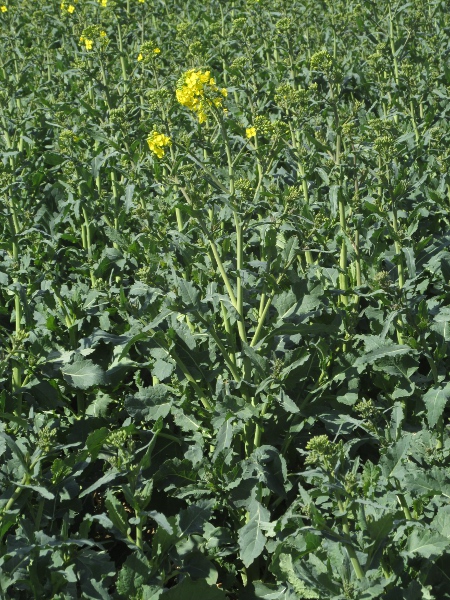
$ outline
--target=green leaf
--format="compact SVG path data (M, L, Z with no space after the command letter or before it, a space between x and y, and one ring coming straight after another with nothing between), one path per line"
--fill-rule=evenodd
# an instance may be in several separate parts
M191 505L186 509L181 511L179 517L179 525L180 535L182 537L196 533L202 533L204 524L209 519L214 502L213 500L201 500L195 504Z
M187 307L191 307L198 308L199 304L199 299L200 295L199 292L192 283L185 280L181 278L178 279L178 284L180 296L183 302Z
M141 551L138 551L128 556L124 564L120 570L117 581L116 586L117 591L121 598L128 600L134 596L141 589L143 584L148 580L148 575L151 570L151 566Z
M423 496L443 495L450 501L450 479L447 473L438 467L434 467L426 472L416 469L414 473L408 473L405 479L408 489L412 493L418 493Z
M281 554L279 558L279 566L280 570L294 589L299 598L314 600L320 598L319 594L313 589L308 584L301 575L296 570L294 566L292 556L289 554Z
M389 448L384 456L380 460L380 465L383 475L388 479L392 477L399 477L405 475L405 470L403 466L403 461L406 457L411 443L411 436L406 435Z
M400 554L408 556L413 556L418 555L428 559L432 558L435 560L445 552L450 546L450 539L441 535L437 532L429 529L423 530L419 530L415 529L408 538L406 543L405 550Z
M217 434L216 445L212 458L213 463L222 451L227 450L231 447L231 443L233 438L234 423L234 419L232 417L226 420L219 429Z
M73 387L78 389L85 390L89 389L91 387L104 384L104 372L100 366L93 363L93 361L89 359L78 358L74 363L67 365L61 368L61 372L66 382Z
M153 510L151 511L146 511L146 513L145 514L155 521L157 524L171 535L173 534L173 529L166 517L163 514Z
M271 583L264 583L261 581L253 581L251 585L247 585L247 587L242 594L242 600L285 600L287 597L287 589L286 585L275 584Z
M132 418L142 421L156 420L160 418L164 418L169 414L172 403L172 389L164 384L158 384L152 387L140 388L138 393L133 396L128 396L125 401L125 408Z
M183 573L188 573L193 580L198 580L203 579L209 584L216 584L218 577L218 571L210 560L200 551L193 551L183 556L183 563L179 571Z
M100 391L96 395L94 399L89 405L86 410L86 415L96 417L107 417L109 413L108 408L111 403L115 400L110 396Z
M269 524L270 514L266 508L256 500L252 500L248 508L248 519L246 524L239 530L238 541L240 550L239 555L246 568L249 567L258 556L263 552L266 542L266 538L263 532Z
M245 354L250 360L257 373L263 377L265 376L267 368L267 360L263 357L258 354L253 348L243 342L242 343L242 348Z
M427 411L427 419L430 427L435 427L439 419L442 415L450 395L450 383L448 383L443 387L439 387L435 386L428 391L423 398Z
M216 586L208 584L204 579L193 581L188 575L183 581L166 592L161 595L161 599L166 600L226 600L225 593Z
M105 427L103 427L90 433L86 441L86 445L93 460L96 460L109 434L109 430Z
M51 492L42 486L35 485L31 484L26 484L16 483L15 485L23 489L29 489L34 491L44 498L49 500L53 500L56 496Z
M6 443L10 449L13 454L18 458L25 472L28 472L29 467L24 455L22 451L14 440L8 435L0 430L0 436Z
M371 364L375 363L379 359L387 357L395 357L412 351L411 347L404 345L388 345L390 346L381 347L369 352L366 354L357 358L354 363L354 366L359 366Z
M153 365L152 369L152 375L158 379L158 380L162 381L170 377L175 367L173 363L158 358Z
M289 396L286 394L282 388L277 399L286 412L295 414L299 412L299 408L298 407Z
M111 490L108 490L104 502L107 509L108 515L114 525L122 534L122 535L126 536L128 528L128 517L126 512L121 502L119 501Z
M79 494L79 499L91 493L100 487L117 479L121 474L117 471L111 470L101 477L94 483L86 489Z

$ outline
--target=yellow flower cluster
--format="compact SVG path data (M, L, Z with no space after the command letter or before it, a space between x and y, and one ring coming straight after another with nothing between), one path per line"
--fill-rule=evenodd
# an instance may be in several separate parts
M103 46L107 45L108 41L106 32L96 25L90 26L85 29L79 39L80 43L84 45L87 51L93 50L94 42L97 38Z
M100 5L103 7L107 7L107 4L108 0L98 0Z
M72 4L68 4L64 2L62 2L61 5L61 10L70 13L68 14L72 14L75 10L75 6Z
M148 48L146 48L142 47L141 50L143 50L144 54L141 53L143 52L139 52L138 59L139 63L142 59L145 62L149 62L148 59L149 57L146 51L147 50L148 52ZM154 49L150 51L156 56L159 56L157 55L162 53L160 48L152 48Z
M8 9L6 5L1 5L0 8L0 10L2 13L7 12Z
M147 141L149 148L158 158L162 158L164 156L165 152L164 148L171 145L171 139L167 136L156 131L153 131L147 139Z
M222 108L223 98L227 96L227 91L225 88L219 89L213 77L211 77L210 71L204 71L192 69L185 73L179 80L177 84L176 96L179 103L196 113L199 123L204 123L207 119L207 110L211 107Z
M253 125L252 127L246 128L246 137L249 139L253 137L256 137L256 129Z
M85 36L80 36L80 43L84 44L86 49L88 51L92 49L93 45L93 41L89 39L84 37Z
M137 60L140 62L142 61L145 64L151 62L152 58L156 58L161 52L161 49L157 46L155 42L149 41L142 44Z

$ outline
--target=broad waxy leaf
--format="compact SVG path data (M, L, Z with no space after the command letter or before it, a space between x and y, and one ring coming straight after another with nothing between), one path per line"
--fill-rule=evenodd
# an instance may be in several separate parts
M427 411L427 419L430 427L435 427L440 417L441 417L447 402L450 396L450 384L448 384L443 387L437 387L435 386L428 391L423 398Z
M155 420L166 417L170 410L172 402L171 388L163 384L157 384L154 386L146 388L141 388L137 394L126 399L125 403L125 407L129 414L135 418L141 420Z
M256 500L253 500L248 507L248 521L239 531L238 542L239 540L240 557L245 566L249 567L256 558L261 554L265 547L266 539L263 531L267 530L269 524L270 516L269 511Z
M72 386L77 389L86 390L93 386L102 385L104 382L104 373L100 366L95 364L91 359L79 359L75 362L65 366L61 369L62 374L65 380Z
M406 546L403 554L410 555L418 555L429 559L441 555L443 551L450 547L450 539L441 535L437 531L423 530L414 530L408 538Z
M30 11L31 2L0 2L1 89L0 274L0 597L104 600L217 599L240 600L359 599L413 600L450 598L449 441L450 243L450 123L449 14L447 2L335 1L320 11L315 0L210 0L206 2L105 0L57 2L42 0Z
M223 591L219 589L216 585L209 585L205 580L193 581L189 578L185 578L181 583L172 588L161 596L162 599L173 600L224 600L226 597Z

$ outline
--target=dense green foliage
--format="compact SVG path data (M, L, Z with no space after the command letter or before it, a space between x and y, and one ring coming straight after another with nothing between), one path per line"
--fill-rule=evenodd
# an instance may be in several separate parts
M11 0L0 7L0 194L0 598L5 599L253 600L336 599L450 599L450 495L448 418L450 317L450 153L450 15L446 1L332 0L163 0L43 1Z

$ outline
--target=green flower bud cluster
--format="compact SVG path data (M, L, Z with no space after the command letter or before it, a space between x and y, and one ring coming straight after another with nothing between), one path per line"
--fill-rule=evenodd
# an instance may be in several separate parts
M183 22L178 24L176 28L177 34L178 37L182 39L184 38L188 40L193 38L195 32L194 28L193 24L192 24L188 22Z
M105 50L109 42L106 32L98 25L90 25L83 30L79 40L80 43L88 52L92 50L96 47L101 50Z
M74 143L80 142L80 137L75 134L72 130L67 129L63 129L59 134L58 144L61 152L64 153L69 153L72 148Z
M145 42L141 45L139 54L137 58L138 62L143 62L141 63L145 65L152 64L156 58L160 55L161 51L156 42L150 40L150 41Z
M373 145L375 152L381 156L385 160L391 160L394 156L396 147L395 142L391 136L385 134L378 137L374 140Z
M154 89L148 90L146 95L149 109L154 110L160 110L168 106L173 100L173 96L167 88L161 88L159 89Z
M242 56L238 56L240 57L235 58L231 64L230 63L230 68L231 70L235 70L248 71L248 66L246 57Z
M37 440L37 444L40 449L44 452L49 452L54 444L57 434L57 430L48 425L47 425L39 430Z
M335 76L337 72L336 66L332 56L327 50L322 50L315 53L311 56L310 63L310 67L311 71L321 72L327 76Z
M128 112L126 108L122 106L122 107L111 109L109 112L109 120L111 124L121 127L128 123Z
M375 405L373 401L365 399L358 403L354 406L354 410L364 419L369 419L373 417L379 413L378 409Z
M190 54L194 57L200 57L200 58L204 56L205 52L204 44L201 41L197 40L190 44L188 50Z
M291 204L300 200L303 199L303 190L301 186L288 186L285 191L285 199L286 203Z
M240 178L236 180L235 185L236 190L240 192L242 197L246 200L248 200L252 197L253 193L253 187L251 183L248 179L244 178Z
M9 188L13 183L14 182L14 178L13 174L5 172L1 172L0 175L0 189L3 191Z
M109 433L107 439L107 443L113 447L118 449L122 449L128 441L129 437L129 433L124 429L118 429Z
M353 121L348 121L342 125L341 132L343 137L347 138L351 138L357 128L356 127L356 123Z
M232 21L232 33L240 37L248 37L252 32L252 28L247 18L243 17L239 17Z
M252 127L255 129L258 134L267 137L280 136L285 135L288 131L286 124L279 120L273 121L263 115L255 117Z
M309 453L305 461L306 464L320 465L324 461L328 462L328 460L333 458L337 453L339 446L330 441L327 435L320 435L312 438L306 445L306 449Z
M286 112L291 111L296 113L305 111L309 104L311 95L309 89L302 89L296 90L293 86L287 83L281 85L276 89L275 96L275 101L279 107L285 110Z
M272 372L272 377L275 379L280 379L282 370L283 370L284 366L284 362L281 358L276 358L273 363Z
M288 17L284 17L279 20L276 24L276 30L279 35L284 35L288 34L293 31L294 27L294 21L292 18Z
M375 289L382 289L386 291L391 288L392 284L388 271L382 270L375 275L372 281L372 287Z

